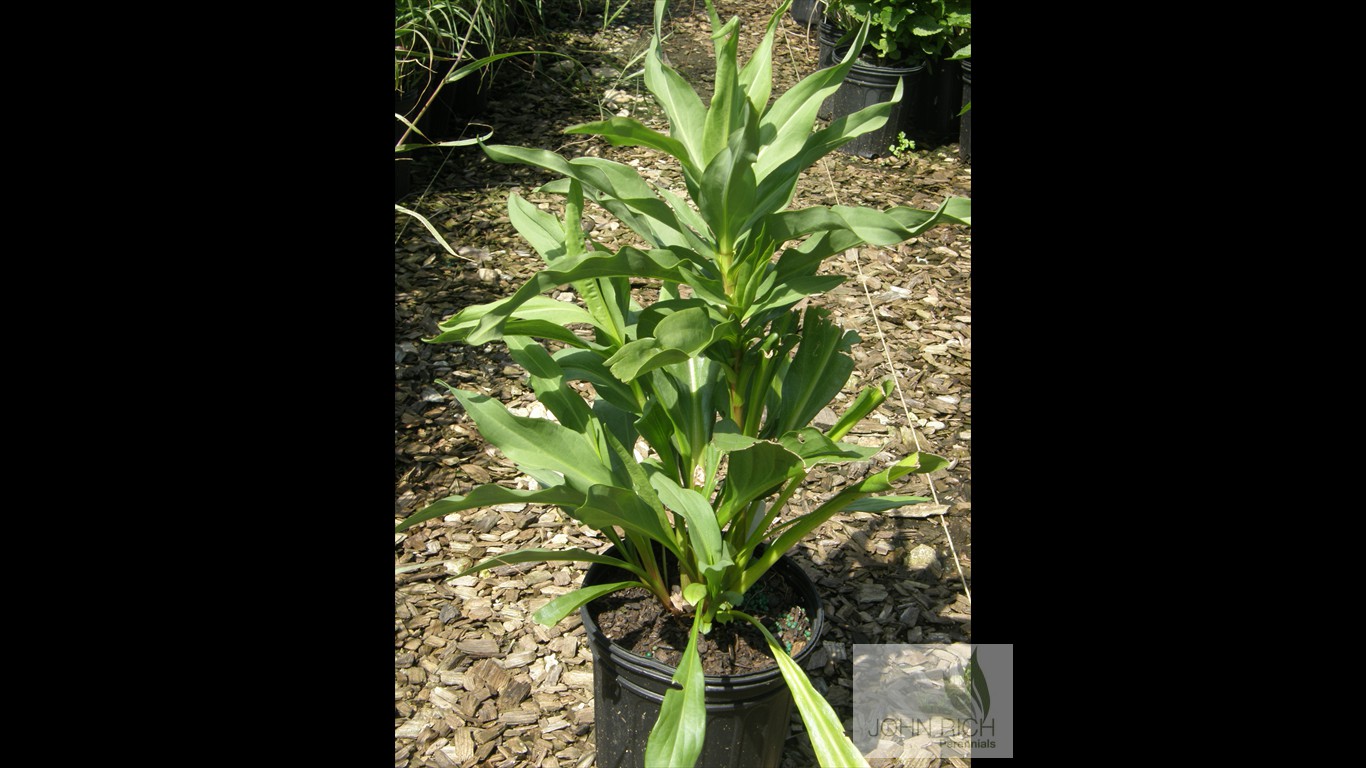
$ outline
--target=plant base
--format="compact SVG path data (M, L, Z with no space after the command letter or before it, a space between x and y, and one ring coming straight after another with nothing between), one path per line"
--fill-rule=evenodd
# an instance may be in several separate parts
M648 658L630 653L606 638L586 605L580 612L594 661L595 736L598 766L602 768L643 768L648 736L657 719L665 692L670 688L674 669ZM705 745L696 765L711 768L776 768L780 762L792 712L792 696L776 665L762 671L740 675L706 675L707 728ZM772 568L801 595L812 624L812 640L793 657L800 665L809 658L818 644L825 617L813 583L797 564L785 556ZM593 565L584 578L584 586L618 580L623 575L609 566Z

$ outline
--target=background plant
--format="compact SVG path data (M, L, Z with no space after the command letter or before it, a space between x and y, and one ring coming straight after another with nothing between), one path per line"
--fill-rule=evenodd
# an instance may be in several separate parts
M971 0L829 0L828 15L839 26L849 31L866 22L871 28L868 45L880 60L889 64L912 64L949 58L965 58L959 53L970 45L971 17Z
M788 210L802 171L839 146L883 125L901 94L813 131L817 109L839 86L869 34L865 23L844 60L771 99L772 43L787 2L771 18L761 45L743 68L737 60L738 18L723 24L709 1L716 55L715 92L708 106L660 54L665 0L655 0L655 34L645 62L645 82L671 123L667 135L620 116L567 129L567 133L600 136L614 145L648 147L673 158L683 175L684 193L648 182L632 167L594 156L569 160L545 150L485 144L490 159L548 169L563 177L540 188L565 198L563 219L512 193L508 220L542 258L546 266L508 298L465 309L442 323L432 342L505 343L553 419L522 418L484 395L447 386L484 435L536 483L529 491L486 485L440 500L401 523L397 529L466 509L514 501L554 505L613 542L614 556L579 550L524 549L490 558L465 571L470 574L500 564L550 560L575 560L613 565L634 578L575 590L540 607L534 618L549 626L598 596L636 585L651 591L666 609L692 623L689 640L646 750L647 765L693 765L705 736L704 686L696 639L716 622L749 621L765 636L824 766L864 765L835 714L759 620L740 609L746 592L790 548L838 511L881 511L927 499L894 493L900 478L944 466L941 457L916 452L845 488L810 513L782 519L787 501L816 466L870 459L879 449L842 442L842 438L890 394L891 381L864 388L833 427L821 432L810 424L849 381L857 333L841 330L821 308L795 306L844 279L818 273L824 259L863 244L893 245L941 223L970 223L970 202L950 198L935 212L899 206L882 211L833 205ZM580 222L586 201L600 205L636 233L645 246L610 249L584 235ZM564 284L573 287L581 305L541 295ZM586 401L569 382L590 383L595 397ZM657 294L631 289L642 277L658 287Z

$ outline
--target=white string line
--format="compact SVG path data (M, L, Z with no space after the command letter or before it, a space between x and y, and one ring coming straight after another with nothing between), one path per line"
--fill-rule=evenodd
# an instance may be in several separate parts
M888 369L891 373L901 405L918 452L922 450L916 428L916 419L912 418L907 401L891 357L890 351L867 286L866 278L862 272L858 248L854 247L845 252L853 254L861 285L867 301ZM951 534L947 527L944 512L938 515L966 596L971 605L971 594L958 557ZM827 162L822 159L822 165L837 205L842 205ZM939 506L939 500L932 477L925 475L935 504Z

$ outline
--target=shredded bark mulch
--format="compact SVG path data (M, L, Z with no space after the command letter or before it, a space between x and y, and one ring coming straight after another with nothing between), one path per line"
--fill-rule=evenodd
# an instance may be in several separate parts
M951 465L929 477L912 475L897 491L931 497L933 502L886 512L837 514L788 553L816 582L827 624L808 665L813 683L849 727L852 714L852 643L971 642L971 516L971 230L943 225L894 248L861 248L828 260L823 270L849 278L844 284L810 300L860 336L853 379L815 426L828 428L860 389L894 375L900 390L845 438L880 450L870 461L818 471L789 504L792 514L810 512L840 489L920 448L950 458ZM551 508L520 503L449 515L395 535L395 564L413 567L395 577L395 768L499 766L586 768L595 762L592 659L577 612L549 629L531 620L537 607L580 586L587 563L527 563L455 579L454 574L492 554L533 547L607 550L609 541ZM562 216L562 200L533 193L552 176L529 168L491 163L476 147L425 152L414 161L414 192L401 203L427 216L462 257L454 259L408 216L395 215L395 521L441 498L488 482L527 487L516 467L485 441L439 381L495 397L523 415L540 414L523 371L501 345L426 345L438 322L464 307L508 296L539 267L539 259L507 221L507 195L513 191ZM494 129L493 142L548 149L569 156L596 155L635 165L651 178L682 189L681 177L655 152L560 132L567 126L623 114L660 129L665 123L640 79L638 55L649 35L652 3L633 3L609 26L592 10L537 44L571 54L583 67L549 57L507 59L495 80L490 101L466 135ZM971 171L949 143L875 161L834 152L806 172L792 206L823 204L936 207L949 195L971 197ZM711 47L705 4L673 3L666 54L690 79L709 82ZM775 97L816 69L817 42L788 16L782 20L774 51ZM742 16L741 57L746 60L763 35L770 5L721 0L718 13ZM589 205L584 214L593 236L611 248L638 242L606 212ZM817 761L795 710L782 767L811 768ZM683 648L687 640L666 627L653 647ZM768 654L762 641L740 638L730 646ZM929 762L923 768L966 764L954 758Z

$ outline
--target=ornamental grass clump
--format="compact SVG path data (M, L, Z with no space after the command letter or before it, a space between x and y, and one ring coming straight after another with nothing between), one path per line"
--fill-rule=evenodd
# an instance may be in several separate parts
M738 17L723 24L709 0L716 60L715 94L705 107L691 85L661 59L664 0L655 0L654 38L646 56L645 82L670 122L668 135L623 117L568 128L567 133L598 135L615 145L649 147L674 159L686 185L687 198L645 180L630 166L593 156L569 160L545 150L485 144L490 159L544 168L563 176L540 189L566 198L564 220L514 194L509 195L508 218L546 265L510 297L465 309L443 322L430 342L505 343L553 419L521 418L488 396L447 386L487 439L536 482L530 491L489 484L438 501L399 524L398 530L461 510L517 502L553 505L615 544L615 557L579 549L527 549L498 555L470 567L463 575L504 564L560 559L613 565L635 578L576 590L540 606L534 618L549 626L597 597L630 587L644 587L669 611L692 622L688 643L646 748L646 765L692 766L705 739L704 679L696 640L717 622L748 621L761 630L797 705L822 766L866 765L832 709L763 624L739 609L746 592L783 554L838 511L882 511L928 499L895 493L900 478L942 468L944 458L917 451L846 487L806 515L791 515L785 505L815 466L869 460L879 449L840 441L892 392L892 381L864 388L829 430L810 425L850 380L857 333L839 329L824 309L794 305L843 281L843 277L817 274L824 259L861 245L892 246L939 224L970 224L970 200L950 198L934 211L897 206L884 211L839 205L788 210L800 173L837 147L884 124L894 102L877 104L812 131L818 107L839 86L869 32L865 24L843 62L809 76L770 103L773 38L786 3L773 14L758 50L742 68L737 64ZM642 239L646 247L605 248L580 229L585 200L605 208ZM658 280L657 301L632 291L632 279ZM581 302L558 301L543 294L569 284ZM569 383L591 383L591 403Z

